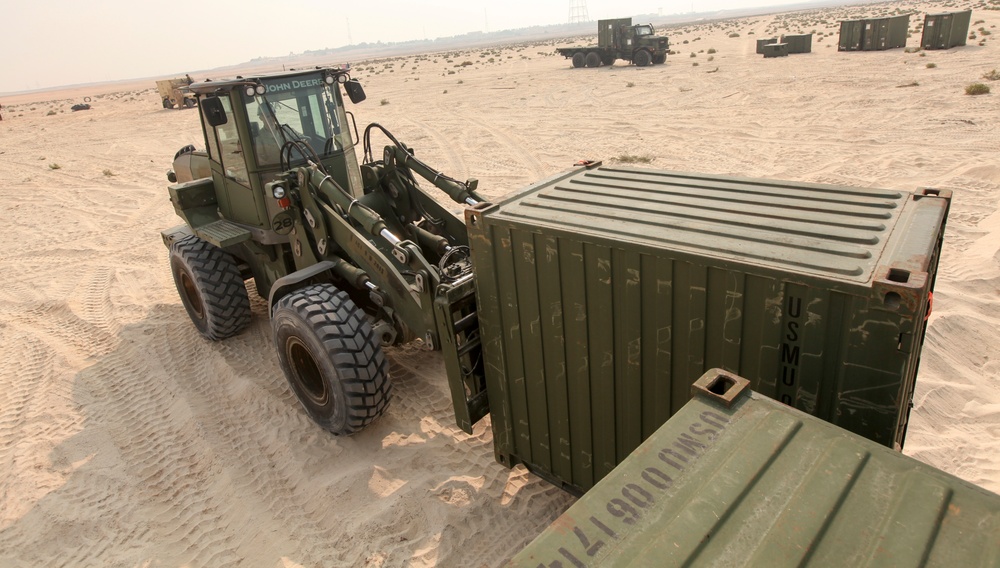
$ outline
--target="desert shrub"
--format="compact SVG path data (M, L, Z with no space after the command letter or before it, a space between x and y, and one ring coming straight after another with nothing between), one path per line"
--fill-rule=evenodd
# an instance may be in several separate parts
M981 83L973 83L965 87L965 93L968 95L981 95L990 93L990 88L988 85Z
M380 103L383 107L384 106L389 104L389 100L387 99L381 99Z
M49 110L46 114L46 116L50 116L55 115L58 113L54 110Z
M989 72L984 74L981 78L992 81L1000 80L1000 72L997 71L997 69L994 69Z
M710 62L714 60L714 56L709 56L707 60L708 61Z
M716 49L712 48L710 48L707 50L707 54L713 54L717 53Z
M111 177L117 175L115 174L114 174L112 170L108 169L104 169L103 171L103 175L107 177Z
M692 66L696 67L700 65L699 64L698 62L694 62L693 61Z
M648 156L643 156L627 154L623 154L612 159L622 163L649 163L652 161L652 157Z
M633 82L627 82L626 85L626 87L634 87L635 85L635 83Z
M935 68L937 67L936 63L930 62L926 64L926 68L931 69Z
M463 61L461 64L462 67L464 67L473 65L473 62L471 61Z
M57 170L61 169L61 166L57 163L52 163L48 165L51 170Z
M736 32L733 32L728 35L729 38L735 38L740 37L740 34Z

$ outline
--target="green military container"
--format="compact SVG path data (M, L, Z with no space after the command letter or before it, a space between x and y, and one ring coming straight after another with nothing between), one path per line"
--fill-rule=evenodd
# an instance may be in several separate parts
M893 448L902 445L951 193L927 188L916 193L595 165L577 168L531 186L500 203L465 214L476 277L487 388L497 461L511 467L519 463L569 491L583 492L606 475L689 399L690 384L709 368L719 367L747 376L757 391Z
M763 58L784 57L789 55L788 44L784 43L773 43L771 44L767 44L763 46Z
M921 42L921 47L926 50L941 49L948 49L952 47L965 46L971 22L972 10L934 14L927 14L925 17Z
M778 43L780 39L776 38L768 38L764 39L760 39L756 40L756 54L764 54L764 46L771 44Z
M598 25L598 47L607 48L615 48L619 47L615 36L623 26L627 28L632 25L632 18L618 18L614 19L599 20Z
M884 50L905 47L908 34L909 14L896 16L880 18L842 21L838 50L843 51L861 51Z
M586 566L746 566L759 567L810 566L885 566L996 567L1000 561L1000 496L750 391L747 381L715 369L696 382L694 398L609 475L570 508L509 563L511 567Z
M812 34L811 34L789 35L783 35L780 42L788 45L787 49L789 54L811 53Z

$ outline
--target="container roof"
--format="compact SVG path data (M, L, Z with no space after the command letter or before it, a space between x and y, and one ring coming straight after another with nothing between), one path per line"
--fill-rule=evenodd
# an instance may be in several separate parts
M836 279L864 283L870 280L910 192L684 173L626 167L596 167L542 182L502 203L500 209L490 217L589 236L608 242L622 241L714 257L786 271L807 272Z

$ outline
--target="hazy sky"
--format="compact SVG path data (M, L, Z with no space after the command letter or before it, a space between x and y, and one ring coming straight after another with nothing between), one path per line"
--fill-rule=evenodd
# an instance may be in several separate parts
M240 63L257 57L287 55L292 52L338 47L352 43L423 39L568 22L570 0L455 0L419 1L391 0L363 1L275 0L271 2L219 0L196 1L76 0L19 0L8 2L0 13L4 25L0 35L0 93L75 84L174 74ZM668 14L759 6L789 4L798 0L712 0L705 2L650 0L586 0L587 14L592 20L651 13Z

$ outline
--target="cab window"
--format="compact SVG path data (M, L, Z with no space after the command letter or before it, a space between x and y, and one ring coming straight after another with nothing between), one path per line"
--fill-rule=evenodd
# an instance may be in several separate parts
M226 123L216 127L216 131L219 147L219 155L227 178L232 179L245 185L249 185L249 179L244 155L237 128L237 122L234 118L233 107L228 97L222 96L220 100L228 118Z

